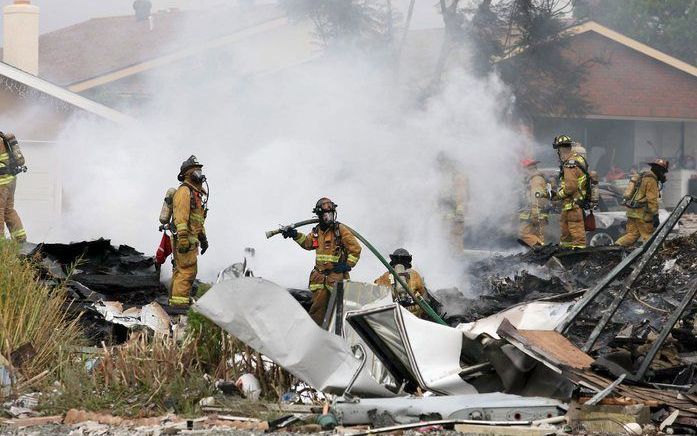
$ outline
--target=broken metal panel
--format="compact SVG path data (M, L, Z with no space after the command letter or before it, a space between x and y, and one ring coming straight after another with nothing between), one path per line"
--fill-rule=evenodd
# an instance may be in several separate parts
M515 327L519 329L532 330L553 330L560 320L565 317L573 302L538 302L540 301L520 304L505 310L499 313L470 323L460 324L456 328L464 333L468 338L473 339L483 333L485 333L494 338L500 339L496 332L503 320L507 320Z
M558 370L566 380L576 385L591 389L597 392L601 392L614 384L614 391L620 396L652 407L665 406L680 410L692 416L697 416L697 402L688 396L675 391L654 389L640 386L630 386L619 383L615 383L611 380L594 373L588 365L592 358L588 357L581 358L581 364L569 365L573 361L580 351L572 344L568 343L569 351L564 346L562 354L557 349L555 353L550 353L545 347L549 344L535 341L526 343L505 332L500 332L501 336L505 337L521 349L525 350L529 355L547 366ZM514 327L508 326L503 330L510 330Z
M555 331L523 330L518 330L508 321L504 320L501 324L497 332L499 336L505 339L522 351L560 372L562 367L568 367L581 369L589 367L595 360L580 350L567 339L559 333Z
M363 309L363 308L380 306L392 303L392 294L390 289L386 287L373 284L350 281L344 281L344 311L346 312Z
M628 376L629 380L638 381L642 380L647 370L662 347L668 336L677 322L682 316L692 302L697 292L697 280L694 280L691 284L689 290L684 297L679 307L675 310L673 312L665 323L661 332L652 345L651 348L644 357L641 365L637 372Z
M341 401L334 404L332 409L340 423L344 425L350 425L371 424L370 415L375 414L381 415L387 413L396 422L402 424L418 422L422 420L424 416L437 417L441 419L454 419L509 422L516 421L530 421L552 417L563 413L560 408L564 404L556 400L546 398L524 397L500 393L420 397L378 399L359 399L355 401Z
M581 299L564 320L557 326L556 330L565 334L580 313L602 293L608 285L614 281L618 275L628 267L641 255L641 259L622 285L611 305L606 310L601 320L595 327L582 349L587 352L591 350L600 335L628 293L631 287L667 236L673 229L689 205L693 202L694 198L688 195L682 198L667 220L662 223L648 241L634 251L622 262L618 265L599 283Z
M639 263L635 266L632 272L623 283L614 300L592 332L588 339L582 348L584 352L589 352L592 348L609 321L611 320L619 306L626 297L631 287L667 236L678 222L680 218L694 199L688 195L683 198L671 214L667 221L662 223L659 228L645 244L646 248Z
M105 321L115 324L118 324L130 329L135 327L142 326L147 327L156 333L166 335L170 333L172 322L171 318L156 301L142 307L134 307L124 310L122 304L117 301L97 301L92 306L94 310L104 317Z
M460 357L463 338L462 333L456 329L420 319L399 305L394 303L385 306L347 313L347 321L368 345L375 354L397 379L397 383L405 383L408 390L412 390L417 386L425 390L448 395L476 393L476 389L460 377Z
M336 394L342 394L353 377L361 366L361 361L354 356L346 342L340 337L317 326L307 313L285 289L273 283L259 278L243 277L224 281L215 285L194 305L194 309L237 338L272 360L298 378L319 391ZM353 394L380 397L387 397L396 395L370 377L368 368L360 372L352 389Z
M366 357L366 364L370 370L370 374L378 381L392 390L396 390L400 387L387 369L350 325L343 321L337 324L337 318L340 314L345 319L346 312L371 307L383 306L392 302L391 292L388 288L366 283L349 281L342 281L340 290L337 283L337 292L332 292L323 328L336 334L342 336L352 350L358 345L362 346ZM337 300L338 295L342 296L340 304Z
M644 245L634 250L608 274L591 289L586 292L581 299L573 307L562 321L554 329L564 334L573 323L578 316L588 305L594 301L597 296L605 290L607 286L615 280L617 276L630 266L639 255L643 253Z
M402 386L409 392L414 392L419 385L411 369L408 358L399 358L399 356L406 356L407 354L404 346L387 338L382 338L371 326L366 317L357 316L353 318L350 312L347 317L347 323L355 333L368 347L375 357L377 357L382 364L386 369L395 379L395 384ZM393 333L399 329L394 324ZM381 311L382 307L373 310ZM398 345L396 352L393 349ZM392 334L391 337L399 336Z
M339 323L341 328L337 330L337 314L341 314L344 319L348 312L391 304L393 301L390 288L385 287L372 284L345 280L341 282L341 289L338 283L336 289L331 293L326 316L322 326L327 330L333 331L337 334L346 336L346 325L343 321ZM338 297L342 302L337 301Z

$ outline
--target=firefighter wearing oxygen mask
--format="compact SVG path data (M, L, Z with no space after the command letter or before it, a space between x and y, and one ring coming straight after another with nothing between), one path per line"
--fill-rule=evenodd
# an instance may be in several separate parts
M311 317L318 325L322 325L328 305L330 294L337 282L349 279L349 271L355 267L360 257L361 247L356 238L346 227L337 221L336 204L328 198L324 197L317 201L313 213L317 215L320 222L307 235L299 233L296 229L287 227L282 230L283 238L291 238L305 250L314 250L316 254L315 265L309 276L309 288L312 293L312 303L309 313Z
M4 237L4 226L7 225L11 238L16 241L22 243L26 241L27 237L26 231L18 214L14 207L16 184L17 184L16 177L19 173L26 172L25 159L20 150L18 142L14 134L0 132L0 237Z
M426 289L424 281L422 277L417 271L412 268L412 256L405 248L399 248L390 255L390 264L406 283L414 292L422 297L426 297ZM377 285L384 286L392 289L394 299L413 314L420 318L425 318L423 309L415 302L404 288L398 283L390 272L387 272L373 282Z
M659 158L649 163L650 168L632 176L623 197L623 203L627 209L627 218L626 233L617 240L616 244L622 246L631 246L639 240L643 242L649 239L659 224L658 214L660 193L662 186L666 181L666 175L669 170L669 161Z
M178 177L181 184L174 194L172 202L172 219L174 230L174 244L173 248L174 264L171 291L169 302L171 307L184 308L189 306L192 286L197 274L197 258L199 253L204 254L209 246L205 231L204 224L207 213L208 189L204 189L203 185L207 183L206 178L202 171L202 166L193 155L182 163Z
M560 246L567 248L586 248L586 237L584 219L584 210L588 208L592 198L592 188L587 161L581 156L573 151L574 140L568 135L561 135L554 138L553 148L557 151L560 163L560 186L558 191L550 193L553 201L560 201L562 210L560 218Z
M544 245L545 241L545 232L548 222L548 200L545 198L548 197L547 180L543 173L538 170L538 160L524 159L521 163L525 176L519 213L519 218L518 241L523 244L531 248Z

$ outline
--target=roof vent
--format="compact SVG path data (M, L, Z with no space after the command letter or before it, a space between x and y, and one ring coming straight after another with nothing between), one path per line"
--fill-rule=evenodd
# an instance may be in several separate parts
M152 6L152 2L149 0L135 0L133 4L133 8L135 12L136 20L139 21L145 21L149 19L151 15Z

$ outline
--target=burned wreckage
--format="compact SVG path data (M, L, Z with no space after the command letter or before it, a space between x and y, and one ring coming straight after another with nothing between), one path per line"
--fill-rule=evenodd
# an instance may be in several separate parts
M632 252L617 246L568 251L549 246L534 252L474 262L469 271L479 278L482 295L471 300L452 290L429 292L430 302L447 325L418 318L393 301L390 288L348 281L338 283L321 329L287 289L261 278L240 276L220 281L195 303L194 309L313 388L334 396L330 409L339 425L370 424L388 429L434 424L540 425L575 423L586 429L609 430L595 422L605 420L616 426L609 431L641 431L641 425L654 423L697 433L697 336L695 326L697 283L697 233L681 237L672 230L695 199L686 195L648 241ZM602 407L613 408L612 418L591 418Z
M153 259L126 245L114 247L108 238L67 244L57 243L25 244L23 254L35 260L43 280L51 285L64 284L70 297L70 303L67 308L71 318L78 319L86 334L88 343L96 345L121 343L127 340L130 329L141 326L160 333L170 332L172 319L156 301L166 297L167 289L160 281L160 276Z

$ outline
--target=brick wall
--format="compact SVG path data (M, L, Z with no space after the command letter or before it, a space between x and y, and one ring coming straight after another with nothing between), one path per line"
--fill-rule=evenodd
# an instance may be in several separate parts
M568 47L568 56L574 61L582 62L589 59L598 58L607 61L606 65L595 64L590 67L582 92L594 107L590 115L629 117L648 117L690 119L697 120L697 78L643 54L604 37L594 32L588 32L573 37Z

